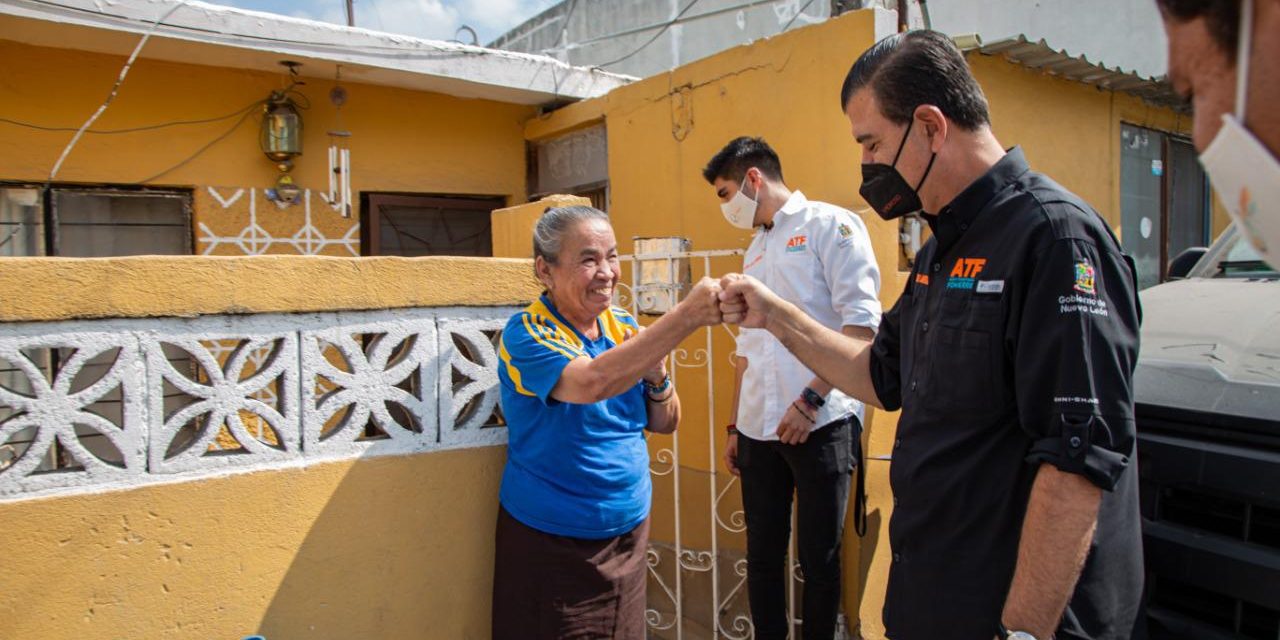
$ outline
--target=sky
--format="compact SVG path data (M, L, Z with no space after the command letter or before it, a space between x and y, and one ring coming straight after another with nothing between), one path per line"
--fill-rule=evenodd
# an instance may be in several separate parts
M354 0L355 25L360 27L433 39L470 41L470 34L457 32L464 24L477 32L479 44L484 45L546 9L556 4L558 0ZM345 0L205 0L212 3L346 25Z

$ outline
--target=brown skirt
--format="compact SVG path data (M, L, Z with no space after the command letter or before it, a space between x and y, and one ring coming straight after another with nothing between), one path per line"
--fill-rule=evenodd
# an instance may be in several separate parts
M646 554L649 524L647 519L630 532L612 538L593 540L554 535L534 529L518 521L500 506L497 524L491 636L496 640L610 639L643 640L645 633Z

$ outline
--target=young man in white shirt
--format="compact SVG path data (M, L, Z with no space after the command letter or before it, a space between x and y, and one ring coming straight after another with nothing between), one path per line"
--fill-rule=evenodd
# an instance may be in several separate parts
M743 328L738 336L733 421L729 426L725 462L730 471L741 478L748 547L748 593L756 639L787 638L786 563L793 493L797 503L797 545L805 583L801 615L804 639L832 639L840 604L840 547L852 471L861 469L859 458L863 406L809 371L771 333ZM756 230L744 258L744 272L766 283L769 288L829 328L870 341L880 320L879 274L867 231L861 219L843 208L811 200L785 186L778 154L761 138L741 137L730 142L709 161L702 175L715 189L727 222L736 227ZM865 527L861 481L855 494L855 527Z

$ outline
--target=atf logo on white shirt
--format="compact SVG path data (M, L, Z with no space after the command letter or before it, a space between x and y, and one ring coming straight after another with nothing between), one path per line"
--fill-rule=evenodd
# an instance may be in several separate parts
M881 279L864 222L850 211L830 204L808 200L797 190L774 217L772 229L758 228L744 256L744 271L824 325L836 331L847 325L877 328L882 314L878 296ZM815 376L765 330L741 329L737 344L737 355L749 361L742 382L736 427L742 435L758 440L777 440L776 428L787 408ZM815 419L819 427L854 413L862 422L863 404L834 389Z

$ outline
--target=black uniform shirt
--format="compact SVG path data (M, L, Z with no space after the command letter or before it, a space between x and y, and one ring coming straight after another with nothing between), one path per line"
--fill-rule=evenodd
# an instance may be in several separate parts
M1104 490L1095 539L1057 638L1129 638L1137 621L1142 585L1142 561L1136 473L1132 375L1137 357L1139 314L1134 272L1106 223L1086 203L1046 177L1030 171L1021 150L1016 147L930 221L935 236L923 248L900 300L884 317L871 354L871 378L885 408L902 408L889 471L895 506L890 525L892 559L884 619L890 639L992 639L1013 577L1022 522L1034 477L1041 462L1084 477Z

